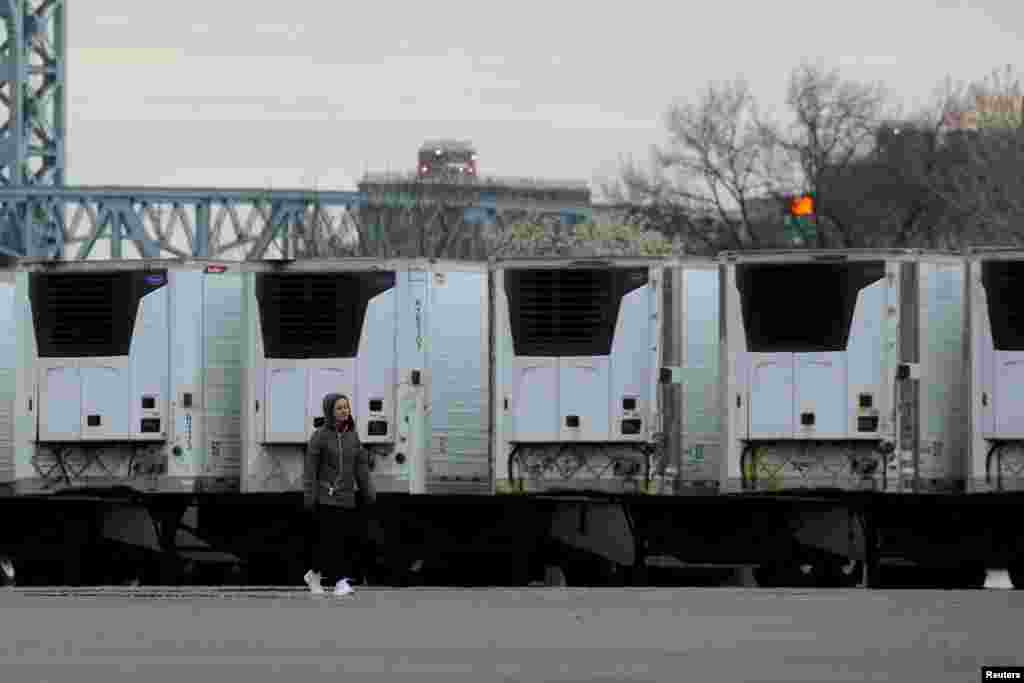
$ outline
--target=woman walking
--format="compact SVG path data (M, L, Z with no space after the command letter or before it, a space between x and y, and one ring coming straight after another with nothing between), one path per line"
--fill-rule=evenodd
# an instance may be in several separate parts
M359 439L349 400L345 395L332 393L323 398L324 424L314 432L307 446L304 465L304 503L310 531L307 547L307 571L304 580L313 592L323 592L321 571L329 571L332 582L346 577L364 583L368 567L365 507L375 502L376 497L369 471L369 455L363 448Z

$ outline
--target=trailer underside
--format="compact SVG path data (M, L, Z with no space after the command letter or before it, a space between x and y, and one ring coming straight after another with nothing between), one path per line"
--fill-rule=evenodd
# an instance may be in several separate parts
M379 585L515 586L520 585L696 585L737 581L765 586L905 586L981 587L986 568L1008 568L1016 587L1023 587L1024 534L1016 523L1024 493L928 495L834 492L794 492L674 496L555 495L453 496L381 495L368 523L376 560L369 582ZM301 507L301 494L147 493L123 489L70 490L44 495L0 496L0 508L8 521L0 532L0 555L12 559L18 585L301 585L307 522Z

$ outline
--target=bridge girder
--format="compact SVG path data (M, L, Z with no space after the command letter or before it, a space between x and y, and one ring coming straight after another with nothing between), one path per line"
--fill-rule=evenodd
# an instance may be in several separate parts
M529 206L460 202L455 207L438 206L424 214L422 205L409 208L389 197L369 197L362 192L332 191L191 188L74 187L0 187L0 254L19 257L66 259L115 258L180 258L189 256L245 260L330 256L348 248L369 255L387 252L389 226L419 220L423 231L445 230L445 242L451 242L456 232L450 224L435 226L446 215L457 215L460 228L500 223L502 212L522 216ZM588 209L541 207L539 213L558 213L564 222L576 222ZM404 221L379 221L382 213L408 215ZM103 242L110 244L106 253L95 246ZM463 232L458 240L473 239ZM371 214L377 222L366 223Z

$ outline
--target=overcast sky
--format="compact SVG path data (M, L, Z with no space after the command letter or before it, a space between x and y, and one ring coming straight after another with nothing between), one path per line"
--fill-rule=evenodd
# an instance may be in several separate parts
M646 160L650 144L664 142L663 115L672 100L694 96L708 81L746 77L763 105L781 107L789 71L804 58L821 58L849 78L884 81L909 109L925 99L946 75L966 81L981 78L1003 63L1021 67L1024 4L1007 0L862 0L856 3L798 0L763 3L740 0L688 3L648 0L589 2L518 0L511 2L328 2L324 0L177 0L171 4L129 0L72 0L69 4L69 184L257 186L351 189L365 170L413 170L418 144L432 137L469 138L476 144L483 174L594 180L615 170L620 155Z

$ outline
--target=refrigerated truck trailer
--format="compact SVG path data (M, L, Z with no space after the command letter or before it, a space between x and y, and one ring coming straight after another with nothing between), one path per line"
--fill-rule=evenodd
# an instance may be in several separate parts
M312 259L285 263L246 264L244 304L246 360L243 423L246 455L242 485L244 491L301 491L303 452L313 430L322 422L322 398L331 392L349 396L362 443L373 455L373 479L378 492L419 495L453 493L491 494L492 477L488 438L489 377L487 275L484 264L418 260Z
M1024 250L988 248L970 250L967 263L968 283L970 366L970 443L967 475L974 489L980 491L1020 490L1024 481L1024 449L1024 321L1021 317L1022 304L1021 287L1024 282Z
M757 566L762 584L877 585L884 563L913 563L946 569L948 585L971 585L986 562L1018 569L1024 546L1013 522L1020 499L1008 489L990 493L964 485L978 470L978 442L1006 478L1013 456L992 449L1012 433L970 431L967 397L985 407L1011 384L978 389L979 344L964 341L978 327L974 256L881 250L726 254L716 259L520 259L478 264L421 260L358 259L252 263L201 262L19 263L0 278L0 305L9 302L2 368L6 471L8 495L0 498L10 522L0 533L0 551L31 558L33 541L46 545L49 570L29 570L36 582L63 574L77 581L97 581L90 564L113 557L154 567L144 580L180 581L198 566L231 565L258 582L300 583L303 531L296 480L299 452L316 421L317 393L337 386L351 394L381 494L373 521L381 582L642 582L663 565ZM59 302L75 296L103 303L99 317ZM48 275L109 274L59 287ZM68 344L116 340L117 349L68 350ZM53 470L40 465L56 446L64 456ZM1011 315L986 307L993 330ZM78 400L55 401L61 386ZM99 336L86 323L106 320ZM152 468L133 465L149 452Z
M4 360L9 408L2 417L7 439L0 476L17 491L44 490L72 479L109 486L131 482L143 489L192 490L198 479L224 482L227 488L237 488L240 450L239 414L241 281L237 272L223 272L218 264L199 261L93 262L23 261L4 274L5 351Z
M966 434L964 261L957 255L890 251L832 253L805 251L723 254L725 350L727 357L724 405L727 429L726 468L728 480L744 487L881 488L888 491L962 487Z

